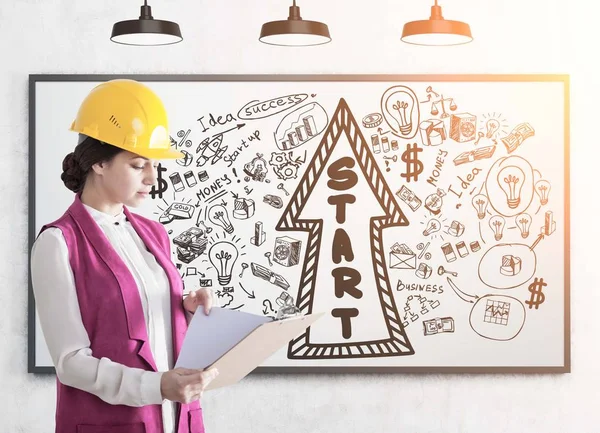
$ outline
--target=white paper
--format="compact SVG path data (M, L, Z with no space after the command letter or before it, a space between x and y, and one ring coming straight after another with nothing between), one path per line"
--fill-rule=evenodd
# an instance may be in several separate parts
M207 317L202 308L198 308L189 325L175 368L180 367L194 369L204 369L212 364L260 325L273 320L272 318L253 314L245 312L217 307L213 307Z

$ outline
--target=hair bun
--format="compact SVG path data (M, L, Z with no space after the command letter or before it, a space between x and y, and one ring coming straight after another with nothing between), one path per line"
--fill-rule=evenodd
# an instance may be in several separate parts
M62 163L63 173L61 174L61 178L66 187L70 190L74 192L78 192L82 186L83 180L82 171L78 160L73 152L71 152L65 156Z

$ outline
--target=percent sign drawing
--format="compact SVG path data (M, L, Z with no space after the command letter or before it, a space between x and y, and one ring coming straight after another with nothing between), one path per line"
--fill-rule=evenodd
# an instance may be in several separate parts
M177 136L182 139L178 142L178 147L181 147L183 143L187 147L191 147L192 145L192 140L186 140L189 135L191 131L190 129L186 130L188 131L180 130L177 132Z
M401 173L401 177L406 178L406 182L410 182L412 178L414 181L418 181L418 176L423 170L423 164L418 158L418 153L423 151L416 143L410 144L410 142L407 146L406 150L401 157L402 161L406 163L406 173Z

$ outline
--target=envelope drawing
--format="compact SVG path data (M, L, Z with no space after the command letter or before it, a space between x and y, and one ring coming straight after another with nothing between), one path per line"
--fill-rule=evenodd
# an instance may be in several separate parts
M416 255L413 253L393 252L389 252L390 268L393 269L405 269L416 270Z

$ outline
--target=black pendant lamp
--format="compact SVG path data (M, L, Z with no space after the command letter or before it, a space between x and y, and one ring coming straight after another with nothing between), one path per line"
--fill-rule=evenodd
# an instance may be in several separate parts
M293 0L293 5L289 7L289 16L287 20L275 21L265 23L262 27L259 39L261 42L272 45L287 46L309 46L325 44L331 41L329 30L327 25L320 22L303 20L300 15L300 9Z
M110 40L116 43L128 45L147 46L168 45L180 42L183 38L178 24L170 21L156 20L152 17L151 11L151 7L147 5L147 0L144 0L144 4L141 8L140 16L138 20L133 20L121 21L114 24Z

